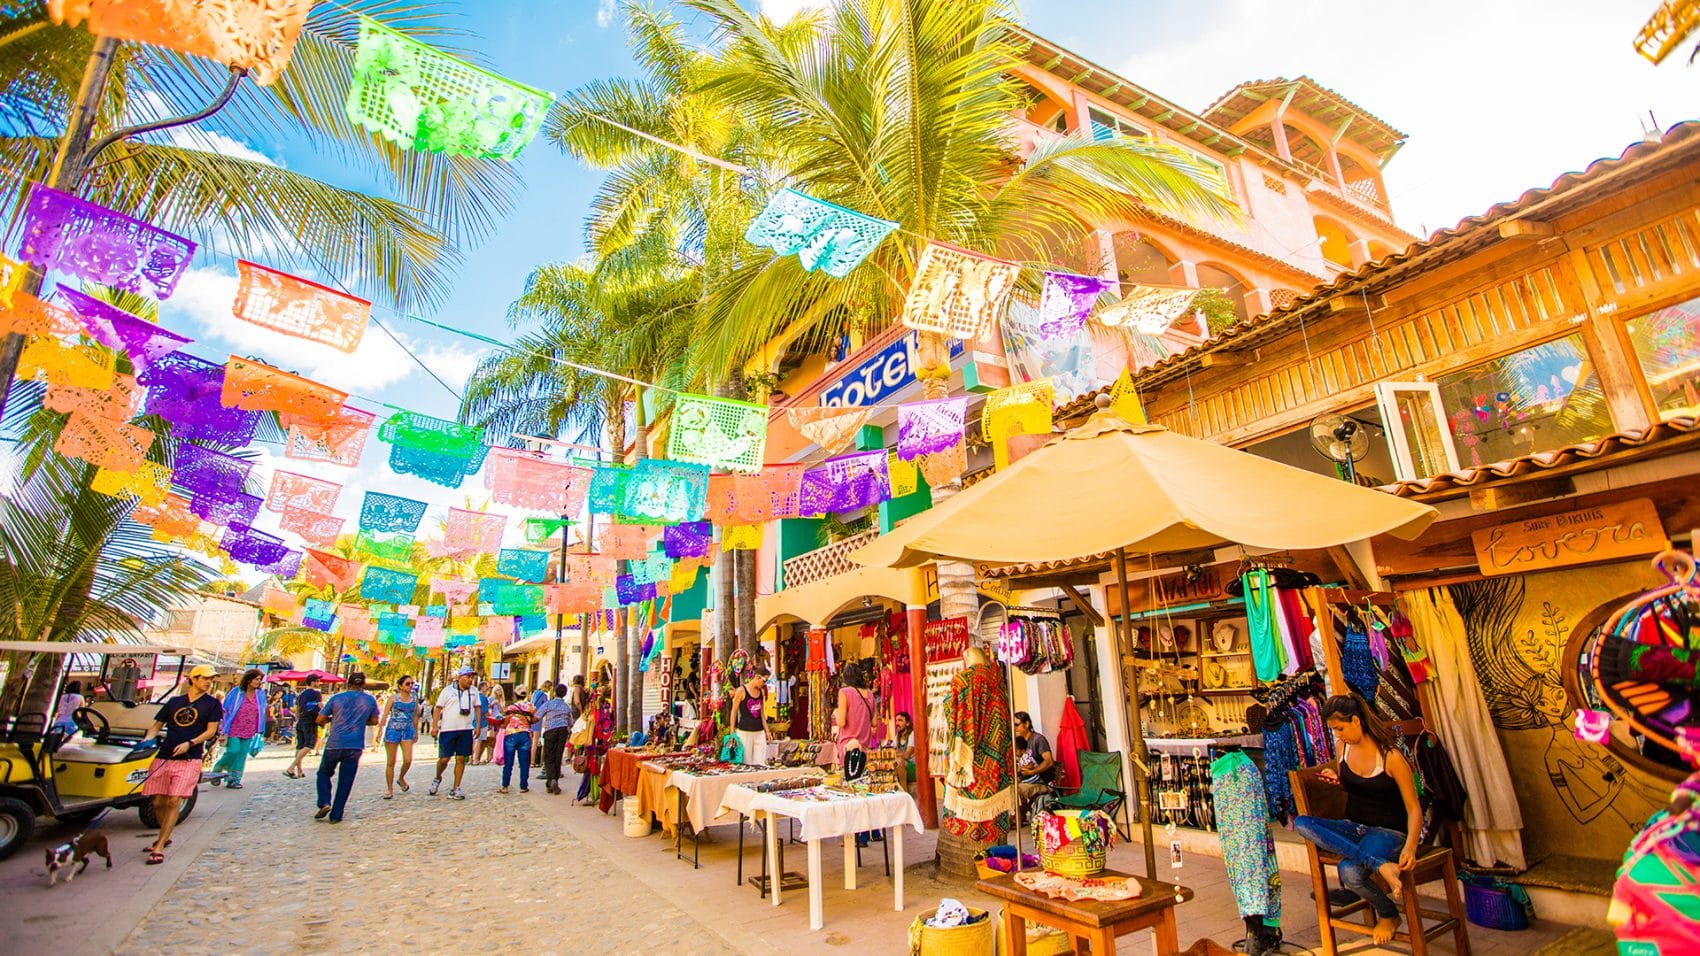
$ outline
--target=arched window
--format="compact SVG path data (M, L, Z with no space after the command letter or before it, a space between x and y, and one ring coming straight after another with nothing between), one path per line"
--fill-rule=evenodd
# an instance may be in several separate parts
M1249 290L1245 282L1235 274L1217 263L1207 262L1196 265L1196 271L1199 288L1221 289L1232 306L1236 321L1245 322L1249 318L1245 303L1245 296Z
M1132 233L1115 236L1114 249L1118 277L1124 288L1133 285L1175 285L1171 270L1176 261L1155 244Z
M1381 260L1398 252L1399 250L1380 240L1370 240L1367 245L1369 260L1373 262Z
M1345 227L1336 221L1323 217L1314 217L1313 222L1316 230L1321 239L1320 252L1325 259L1348 270L1354 265L1349 247L1356 239Z

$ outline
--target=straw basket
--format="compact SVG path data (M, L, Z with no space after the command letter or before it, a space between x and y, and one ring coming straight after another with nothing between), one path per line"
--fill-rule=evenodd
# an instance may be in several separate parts
M1046 852L1041 846L1040 853L1042 867L1049 872L1068 877L1083 878L1097 875L1107 867L1107 848L1101 848L1094 852L1086 849L1082 841L1076 840L1068 844L1055 853Z
M1034 843L1038 849L1042 868L1048 872L1068 877L1079 878L1094 876L1106 868L1110 839L1097 841L1094 848L1089 849L1087 839L1074 839L1053 851L1047 848L1042 832L1042 825L1047 817L1060 816L1049 811L1042 811L1034 817L1031 831ZM1101 813L1094 811L1069 811L1082 817L1081 823L1095 826Z
M926 915L916 917L909 930L910 956L997 956L996 933L996 920L982 919L976 923L956 927L940 928L925 925ZM971 916L979 917L985 914L984 910L974 907L967 907Z

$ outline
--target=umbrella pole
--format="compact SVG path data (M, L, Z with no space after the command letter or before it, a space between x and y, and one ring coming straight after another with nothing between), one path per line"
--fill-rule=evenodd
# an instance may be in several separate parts
M1139 802L1142 836L1148 879L1156 880L1156 857L1151 816L1147 753L1140 715L1141 695L1139 668L1136 663L1129 670L1129 706L1126 711L1134 753L1133 770L1136 794ZM1117 549L1115 562L1122 612L1117 622L1118 645L1123 655L1132 654L1130 592L1128 583L1125 550Z

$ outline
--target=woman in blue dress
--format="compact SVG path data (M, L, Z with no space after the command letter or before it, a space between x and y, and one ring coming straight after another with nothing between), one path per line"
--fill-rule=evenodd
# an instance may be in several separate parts
M405 793L410 789L405 777L412 764L414 745L417 735L419 701L416 692L416 682L412 676L404 676L399 680L396 692L389 700L379 724L383 727L383 741L386 751L386 792L383 799L392 799L397 783ZM395 767L398 748L402 755L402 765L398 775Z

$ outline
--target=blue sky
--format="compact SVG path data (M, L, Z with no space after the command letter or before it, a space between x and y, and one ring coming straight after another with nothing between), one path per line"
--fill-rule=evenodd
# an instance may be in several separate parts
M1309 74L1408 134L1411 140L1385 171L1395 213L1406 229L1421 236L1622 149L1640 136L1651 112L1661 128L1694 115L1695 72L1674 61L1655 69L1635 55L1629 42L1654 2L1600 4L1583 0L1434 0L1425 4L1365 4L1325 0L1026 0L1021 14L1033 30L1189 109L1200 110L1238 81ZM482 245L467 250L454 295L432 318L505 339L504 312L533 266L580 255L583 219L599 176L538 141L516 162L525 182L514 211ZM533 86L564 92L596 78L633 74L620 16L611 0L464 0L449 3L470 35L459 42L499 72ZM229 317L234 280L208 270L162 308L163 320L203 339L197 351L260 354L337 387L428 413L452 417L455 399L374 329L355 357L262 332ZM450 384L459 388L481 346L392 316L380 308L377 314ZM457 504L483 492L475 478L459 493L389 474L382 461L386 447L373 440L360 470L324 474L350 484ZM340 185L364 187L359 176L294 142L237 142L223 138L219 148L245 150ZM785 15L812 0L758 0L770 13ZM341 513L359 500L345 496Z

